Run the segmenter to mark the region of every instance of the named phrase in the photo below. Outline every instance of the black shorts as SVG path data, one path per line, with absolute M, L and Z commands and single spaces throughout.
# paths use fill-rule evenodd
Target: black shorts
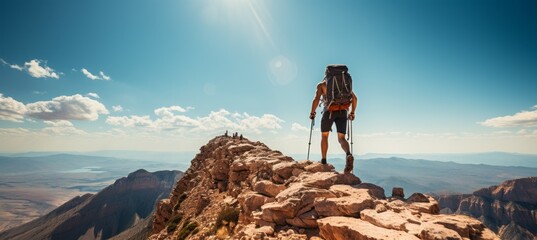
M 332 131 L 331 127 L 335 121 L 337 132 L 339 133 L 346 134 L 347 122 L 347 111 L 345 110 L 341 110 L 339 111 L 335 111 L 331 112 L 325 111 L 322 116 L 321 123 L 321 132 L 327 132 Z

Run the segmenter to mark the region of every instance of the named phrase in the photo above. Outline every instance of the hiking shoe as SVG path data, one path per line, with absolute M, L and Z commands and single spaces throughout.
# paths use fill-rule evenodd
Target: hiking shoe
M 352 155 L 348 155 L 346 158 L 346 164 L 344 169 L 344 173 L 347 174 L 347 173 L 351 173 L 353 170 L 354 157 Z
M 327 163 L 326 159 L 321 159 L 321 163 L 323 164 L 327 164 Z

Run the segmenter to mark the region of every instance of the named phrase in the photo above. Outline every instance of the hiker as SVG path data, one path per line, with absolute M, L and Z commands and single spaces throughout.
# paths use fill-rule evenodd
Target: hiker
M 332 131 L 332 126 L 334 122 L 337 130 L 338 141 L 346 154 L 346 164 L 344 169 L 344 173 L 350 173 L 353 169 L 354 158 L 351 153 L 349 148 L 349 144 L 345 138 L 347 127 L 347 120 L 354 120 L 355 116 L 355 111 L 357 104 L 357 98 L 352 89 L 352 79 L 348 72 L 348 68 L 344 65 L 328 65 L 325 72 L 325 77 L 317 86 L 315 96 L 313 100 L 310 115 L 310 119 L 314 120 L 316 114 L 315 110 L 319 106 L 319 102 L 322 101 L 323 107 L 321 122 L 321 150 L 322 156 L 321 163 L 326 165 L 326 158 L 328 147 L 328 140 L 329 132 Z M 347 111 L 351 108 L 350 112 Z
M 242 140 L 243 140 L 243 135 L 241 133 L 239 139 Z
M 224 136 L 227 137 L 228 137 L 228 131 L 227 129 Z

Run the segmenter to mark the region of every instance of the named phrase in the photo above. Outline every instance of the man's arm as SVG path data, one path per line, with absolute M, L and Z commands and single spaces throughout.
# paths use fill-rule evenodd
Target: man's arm
M 352 109 L 349 115 L 351 116 L 349 116 L 351 120 L 354 120 L 355 115 L 355 111 L 357 107 L 358 101 L 356 96 L 353 91 L 352 96 L 352 106 L 351 110 Z
M 318 84 L 316 88 L 316 92 L 313 100 L 312 103 L 310 115 L 310 119 L 313 119 L 315 117 L 315 113 L 316 109 L 317 108 L 319 104 L 320 98 L 322 94 L 321 84 Z

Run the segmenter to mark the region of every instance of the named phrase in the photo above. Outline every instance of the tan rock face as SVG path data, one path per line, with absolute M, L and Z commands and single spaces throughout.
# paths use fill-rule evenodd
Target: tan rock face
M 349 195 L 336 198 L 322 198 L 315 200 L 314 207 L 318 214 L 324 217 L 331 216 L 344 216 L 359 217 L 362 210 L 366 209 L 370 209 L 374 208 L 374 199 L 369 193 L 367 189 L 353 189 L 353 192 L 349 192 Z
M 493 186 L 475 191 L 473 194 L 440 196 L 439 201 L 445 212 L 452 212 L 469 215 L 481 219 L 487 219 L 484 222 L 489 228 L 499 233 L 505 239 L 526 239 L 528 234 L 537 236 L 537 177 L 531 177 L 519 179 L 509 180 L 497 186 Z
M 428 223 L 424 223 L 421 227 L 420 234 L 420 238 L 424 240 L 461 240 L 463 239 L 459 234 L 458 236 L 457 232 L 437 224 Z
M 420 238 L 405 232 L 392 230 L 379 227 L 360 219 L 347 217 L 329 217 L 318 220 L 320 231 L 320 236 L 327 240 L 353 239 L 360 240 L 415 240 Z
M 402 214 L 396 213 L 392 211 L 386 211 L 379 213 L 372 209 L 367 209 L 360 212 L 360 217 L 361 219 L 379 227 L 396 230 L 403 231 L 408 231 L 405 225 L 418 222 L 420 221 L 415 217 L 410 214 Z
M 286 189 L 285 185 L 277 184 L 267 180 L 263 180 L 255 183 L 254 188 L 253 190 L 261 194 L 271 197 L 275 197 L 282 191 Z
M 319 162 L 314 162 L 316 163 L 313 163 L 304 167 L 305 171 L 312 172 L 310 173 L 323 172 L 330 172 L 335 171 L 334 166 L 330 164 L 323 164 Z
M 438 203 L 428 195 L 416 194 L 405 200 L 401 197 L 386 199 L 383 188 L 370 183 L 362 183 L 360 179 L 352 174 L 342 174 L 335 171 L 332 165 L 313 162 L 306 160 L 297 162 L 277 151 L 271 150 L 262 143 L 223 137 L 217 137 L 201 148 L 183 177 L 177 184 L 169 198 L 160 202 L 153 225 L 153 232 L 149 239 L 175 239 L 182 230 L 190 224 L 191 229 L 190 239 L 216 239 L 214 228 L 218 228 L 217 233 L 235 239 L 303 239 L 307 240 L 334 239 L 494 239 L 495 235 L 476 220 L 468 217 L 438 215 Z M 183 219 L 177 223 L 177 227 L 170 230 L 169 226 L 171 219 L 176 219 L 179 214 Z

